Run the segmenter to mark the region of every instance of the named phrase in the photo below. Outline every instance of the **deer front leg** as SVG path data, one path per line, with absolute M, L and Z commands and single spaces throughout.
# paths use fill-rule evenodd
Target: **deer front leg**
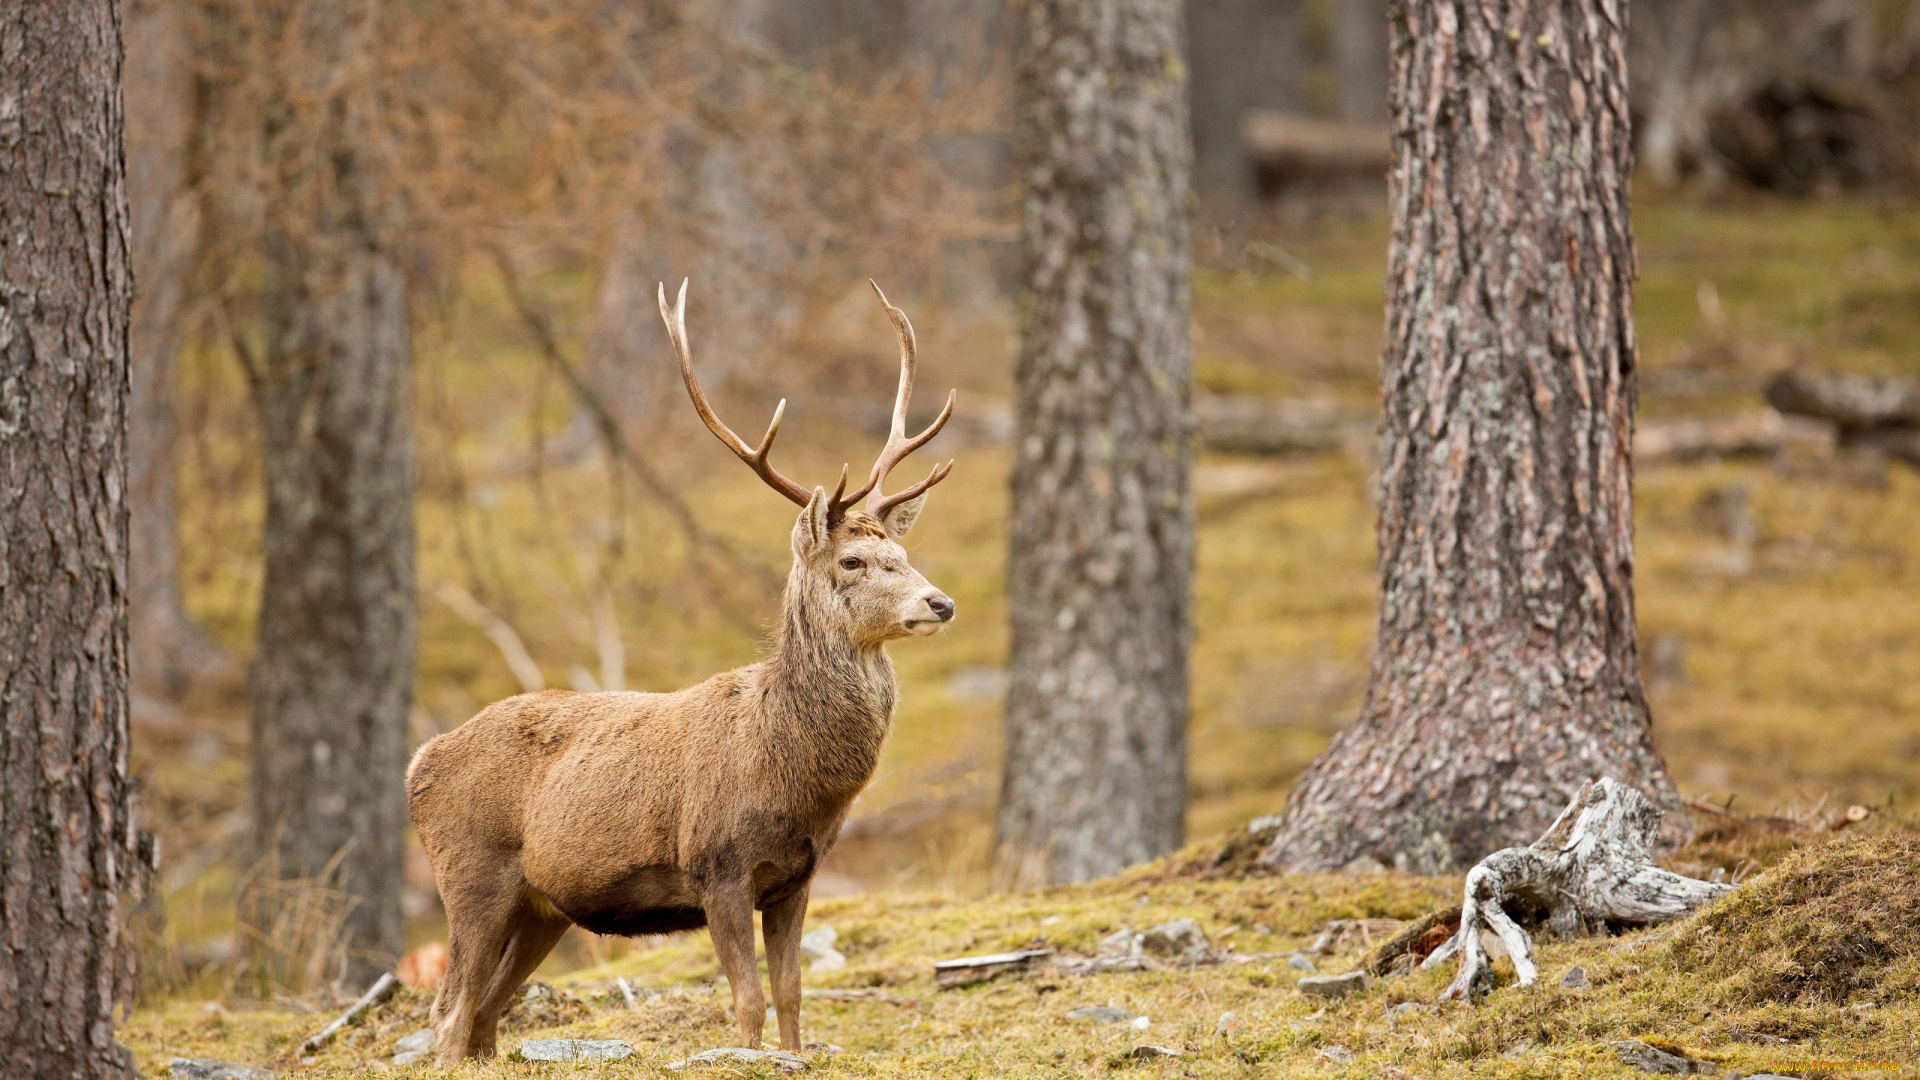
M 801 983 L 801 961 L 800 938 L 808 903 L 809 887 L 802 887 L 797 893 L 767 908 L 762 914 L 762 926 L 773 999 L 783 1048 L 796 1053 L 802 1050 L 800 1027 Z
M 743 1047 L 756 1049 L 760 1047 L 766 1007 L 755 957 L 752 897 L 747 882 L 740 881 L 710 891 L 704 907 L 711 939 L 721 966 L 731 985 L 736 1017 L 741 1031 Z

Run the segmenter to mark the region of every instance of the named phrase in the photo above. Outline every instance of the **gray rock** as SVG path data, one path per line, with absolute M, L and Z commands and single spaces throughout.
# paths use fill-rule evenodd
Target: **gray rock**
M 1077 1008 L 1067 1012 L 1068 1018 L 1098 1024 L 1126 1023 L 1135 1019 L 1139 1015 L 1127 1010 L 1108 1006 L 1096 1005 Z
M 563 1061 L 620 1059 L 630 1056 L 635 1051 L 627 1042 L 617 1040 L 535 1039 L 523 1040 L 518 1048 L 521 1057 L 530 1061 Z
M 1302 953 L 1295 952 L 1287 961 L 1287 967 L 1293 969 L 1311 973 L 1317 972 L 1317 966 L 1311 958 Z
M 1353 1056 L 1352 1052 L 1343 1046 L 1335 1045 L 1330 1045 L 1318 1051 L 1317 1055 L 1333 1062 L 1344 1065 L 1351 1063 Z
M 171 1077 L 193 1080 L 271 1080 L 278 1075 L 271 1071 L 216 1059 L 200 1058 L 174 1058 L 169 1062 L 168 1072 Z
M 802 935 L 799 948 L 807 959 L 809 970 L 825 972 L 843 969 L 847 963 L 846 957 L 834 948 L 837 938 L 837 930 L 831 926 L 820 926 Z
M 435 1031 L 431 1028 L 425 1028 L 399 1039 L 394 1046 L 395 1053 L 403 1053 L 423 1051 L 431 1051 L 435 1046 Z
M 1422 1013 L 1427 1011 L 1427 1007 L 1415 1002 L 1404 1002 L 1392 1008 L 1391 1013 L 1396 1016 L 1403 1016 Z
M 1676 1075 L 1713 1075 L 1719 1072 L 1718 1067 L 1710 1063 L 1699 1061 L 1670 1053 L 1637 1040 L 1611 1043 L 1622 1063 L 1649 1073 Z
M 1327 998 L 1341 998 L 1366 990 L 1371 977 L 1363 970 L 1336 975 L 1320 975 L 1303 977 L 1297 985 L 1303 994 Z
M 1361 855 L 1351 861 L 1343 867 L 1343 873 L 1367 876 L 1382 875 L 1388 872 L 1388 867 L 1370 855 Z
M 768 1065 L 788 1071 L 801 1071 L 810 1067 L 805 1059 L 787 1052 L 738 1048 L 718 1048 L 697 1054 L 685 1060 L 670 1063 L 667 1067 L 672 1070 L 679 1070 L 698 1065 L 729 1064 Z
M 391 1060 L 392 1064 L 397 1067 L 407 1066 L 428 1059 L 432 1051 L 424 1050 L 412 1050 L 395 1054 Z
M 1199 960 L 1211 950 L 1211 943 L 1195 919 L 1184 918 L 1150 928 L 1141 935 L 1139 945 L 1146 952 L 1166 958 L 1184 960 Z
M 1574 966 L 1567 971 L 1559 981 L 1558 985 L 1563 988 L 1580 990 L 1589 989 L 1591 985 L 1584 967 Z
M 1130 1059 L 1142 1060 L 1177 1058 L 1183 1056 L 1180 1050 L 1169 1047 L 1147 1044 L 1134 1047 L 1127 1055 Z
M 1097 949 L 1100 956 L 1115 957 L 1129 955 L 1135 951 L 1138 936 L 1129 928 L 1123 927 L 1099 941 Z

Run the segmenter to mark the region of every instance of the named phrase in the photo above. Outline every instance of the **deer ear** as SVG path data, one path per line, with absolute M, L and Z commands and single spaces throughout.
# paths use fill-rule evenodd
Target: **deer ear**
M 881 523 L 891 539 L 897 541 L 906 535 L 916 521 L 924 507 L 929 493 L 924 492 L 919 496 L 888 508 L 881 519 Z
M 792 535 L 792 544 L 795 555 L 802 558 L 810 558 L 826 550 L 830 540 L 830 528 L 828 520 L 829 499 L 823 488 L 816 487 L 809 501 L 797 519 Z

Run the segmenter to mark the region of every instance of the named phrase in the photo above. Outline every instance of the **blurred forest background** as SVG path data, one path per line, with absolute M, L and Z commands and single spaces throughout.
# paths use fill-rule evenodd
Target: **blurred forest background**
M 286 990 L 343 914 L 320 889 L 286 926 L 235 927 L 236 900 L 267 884 L 250 847 L 248 681 L 263 587 L 263 424 L 248 379 L 272 348 L 275 250 L 305 243 L 282 212 L 340 195 L 287 188 L 303 154 L 353 160 L 352 227 L 392 254 L 412 337 L 419 641 L 410 737 L 414 746 L 501 697 L 534 687 L 673 689 L 757 656 L 775 611 L 793 512 L 709 440 L 679 389 L 651 296 L 657 280 L 694 279 L 688 319 L 702 376 L 724 417 L 760 416 L 788 398 L 782 469 L 813 484 L 870 455 L 886 433 L 893 340 L 862 279 L 876 278 L 919 329 L 922 383 L 959 386 L 959 411 L 934 450 L 960 459 L 910 544 L 915 566 L 958 601 L 960 619 L 940 638 L 894 649 L 903 688 L 890 746 L 815 894 L 881 889 L 988 890 L 1006 654 L 1005 540 L 1018 184 L 1008 168 L 1008 13 L 1000 0 L 644 0 L 630 4 L 417 1 L 365 7 L 319 49 L 284 5 L 207 0 L 128 0 L 129 161 L 143 304 L 136 317 L 135 535 L 153 559 L 136 569 L 134 725 L 144 820 L 166 853 L 145 928 L 147 988 L 227 986 L 248 934 L 282 952 Z M 1685 795 L 1767 811 L 1912 798 L 1920 760 L 1920 454 L 1845 443 L 1833 427 L 1772 414 L 1764 391 L 1784 368 L 1920 377 L 1919 4 L 1910 0 L 1637 0 L 1632 12 L 1641 375 L 1638 604 L 1655 737 Z M 1192 0 L 1188 8 L 1195 163 L 1195 376 L 1201 434 L 1189 835 L 1201 837 L 1280 809 L 1291 782 L 1357 711 L 1376 610 L 1370 474 L 1386 256 L 1385 0 Z M 444 935 L 430 874 L 416 845 L 407 858 L 407 937 L 416 944 Z M 641 945 L 574 932 L 548 963 L 566 968 Z M 309 105 L 324 98 L 339 145 L 314 138 Z

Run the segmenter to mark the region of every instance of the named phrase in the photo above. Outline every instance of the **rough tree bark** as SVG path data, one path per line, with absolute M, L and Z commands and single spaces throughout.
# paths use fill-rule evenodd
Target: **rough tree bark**
M 1305 106 L 1302 7 L 1300 0 L 1189 0 L 1185 15 L 1191 65 L 1188 88 L 1194 156 L 1191 180 L 1204 218 L 1222 223 L 1244 217 L 1256 193 L 1256 172 L 1241 140 L 1241 121 L 1247 110 L 1264 109 L 1301 112 Z
M 1629 127 L 1624 61 L 1626 5 L 1618 0 L 1394 4 L 1392 90 L 1394 145 L 1387 343 L 1383 357 L 1378 539 L 1381 604 L 1369 688 L 1356 726 L 1336 738 L 1290 795 L 1284 825 L 1262 858 L 1289 869 L 1336 869 L 1364 857 L 1422 874 L 1463 869 L 1490 851 L 1537 836 L 1586 779 L 1606 774 L 1646 794 L 1668 814 L 1670 840 L 1688 821 L 1650 736 L 1648 708 L 1638 675 L 1632 581 L 1631 449 L 1637 381 L 1631 302 L 1635 260 L 1628 215 Z
M 221 655 L 186 616 L 177 577 L 174 453 L 177 432 L 174 391 L 177 356 L 177 323 L 198 249 L 199 215 L 189 189 L 187 164 L 194 127 L 193 54 L 187 14 L 178 0 L 131 0 L 126 9 L 126 41 L 127 177 L 136 286 L 131 319 L 131 385 L 128 428 L 131 525 L 129 596 L 133 683 L 144 693 L 178 697 L 194 677 L 222 661 Z
M 1005 769 L 998 823 L 1000 871 L 1008 880 L 1065 882 L 1094 878 L 1178 847 L 1184 828 L 1193 509 L 1190 485 L 1189 242 L 1186 219 L 1190 146 L 1178 0 L 1033 0 L 1021 14 L 1016 59 L 1019 170 L 1026 184 L 1022 324 L 1009 574 L 1012 640 Z
M 412 357 L 406 280 L 389 243 L 397 208 L 372 155 L 365 89 L 345 67 L 379 25 L 353 2 L 303 6 L 295 55 L 285 61 L 289 82 L 312 95 L 303 102 L 289 91 L 290 118 L 266 108 L 277 126 L 264 142 L 285 186 L 280 205 L 307 211 L 272 221 L 264 242 L 263 350 L 244 355 L 262 434 L 265 497 L 264 579 L 250 689 L 252 712 L 252 806 L 259 855 L 281 880 L 327 885 L 355 901 L 346 923 L 346 984 L 357 987 L 391 964 L 404 945 L 400 900 L 406 815 L 402 787 L 414 675 L 416 610 L 412 489 Z
M 11 1077 L 133 1077 L 132 1057 L 113 1038 L 114 1012 L 132 1001 L 135 957 L 125 938 L 126 901 L 140 890 L 151 852 L 136 834 L 128 755 L 127 634 L 127 342 L 131 279 L 122 140 L 120 12 L 113 0 L 9 5 L 0 10 L 0 362 L 0 722 L 0 1075 Z

